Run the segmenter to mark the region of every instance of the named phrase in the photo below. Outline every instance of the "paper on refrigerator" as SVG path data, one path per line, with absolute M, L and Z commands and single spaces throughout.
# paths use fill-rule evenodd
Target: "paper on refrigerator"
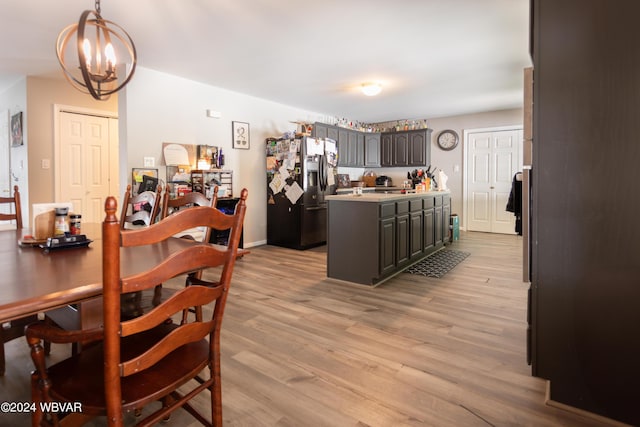
M 277 174 L 274 174 L 269 186 L 273 193 L 276 194 L 280 192 L 284 188 L 285 184 L 284 178 L 282 178 L 280 173 L 275 173 Z
M 308 137 L 307 136 L 306 141 L 307 155 L 323 155 L 325 150 L 324 145 L 324 140 Z
M 304 192 L 297 182 L 294 181 L 293 183 L 285 188 L 285 194 L 292 204 L 295 204 L 303 194 Z

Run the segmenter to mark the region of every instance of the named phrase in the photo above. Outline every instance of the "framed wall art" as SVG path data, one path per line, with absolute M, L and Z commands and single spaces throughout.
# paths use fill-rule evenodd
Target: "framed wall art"
M 232 124 L 232 145 L 234 149 L 249 149 L 250 145 L 249 123 L 233 121 Z
M 11 118 L 11 145 L 14 147 L 20 146 L 24 144 L 23 137 L 23 122 L 22 118 L 23 112 L 15 113 Z

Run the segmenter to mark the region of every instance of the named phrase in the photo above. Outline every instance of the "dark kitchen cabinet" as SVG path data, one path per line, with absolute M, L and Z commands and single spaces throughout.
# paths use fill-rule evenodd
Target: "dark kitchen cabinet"
M 381 167 L 381 150 L 380 146 L 381 142 L 381 138 L 379 133 L 364 133 L 364 167 Z
M 443 196 L 442 219 L 442 223 L 439 227 L 442 231 L 443 236 L 443 242 L 448 241 L 449 237 L 449 232 L 450 228 L 449 225 L 451 213 L 450 198 L 447 196 Z
M 409 166 L 409 150 L 408 141 L 409 141 L 407 133 L 398 133 L 393 136 L 393 166 Z
M 313 136 L 317 138 L 327 138 L 328 136 L 328 129 L 330 125 L 328 125 L 320 123 L 315 123 L 313 127 L 312 136 Z
M 381 167 L 389 167 L 393 166 L 393 134 L 389 133 L 382 133 L 380 136 L 380 143 L 381 151 L 380 155 Z
M 396 242 L 396 219 L 394 215 L 393 217 L 380 220 L 380 268 L 379 272 L 381 276 L 383 276 L 394 270 L 396 265 L 396 252 L 395 248 Z
M 533 375 L 549 380 L 549 399 L 631 425 L 640 425 L 637 392 L 640 381 L 640 225 L 637 218 L 640 206 L 638 189 L 628 184 L 637 182 L 640 124 L 638 117 L 640 110 L 640 50 L 637 46 L 640 35 L 640 2 L 636 0 L 535 0 L 532 4 L 531 50 L 533 57 L 533 143 L 531 224 L 532 228 L 530 313 L 531 328 L 530 349 Z
M 378 203 L 359 201 L 355 198 L 344 196 L 331 196 L 328 200 L 327 277 L 369 285 L 376 285 L 402 271 L 407 267 L 442 247 L 444 242 L 435 245 L 436 228 L 440 228 L 439 236 L 446 234 L 442 207 L 443 195 L 426 194 L 415 197 L 400 197 L 394 201 L 382 201 Z M 436 198 L 440 199 L 440 216 L 435 218 L 434 211 Z
M 429 141 L 427 141 L 427 132 L 420 131 L 408 132 L 408 149 L 409 165 L 413 166 L 428 165 L 429 160 L 426 155 Z
M 408 166 L 421 167 L 427 167 L 430 161 L 430 153 L 431 129 L 421 129 L 419 130 L 413 130 L 383 133 L 381 135 L 381 166 L 386 167 L 404 167 Z
M 444 234 L 444 230 L 442 229 L 443 219 L 443 215 L 442 196 L 436 196 L 434 199 L 435 208 L 434 206 L 434 215 L 435 233 L 434 238 L 436 246 L 443 243 Z
M 418 212 L 412 212 L 410 215 L 410 258 L 414 259 L 422 254 L 423 248 L 422 240 L 423 238 L 423 215 L 422 211 Z
M 313 128 L 312 136 L 319 138 L 328 138 L 338 142 L 338 132 L 339 128 L 336 126 L 315 122 Z
M 435 220 L 433 203 L 431 200 L 431 207 L 426 207 L 423 211 L 423 251 L 427 251 L 432 248 L 435 244 Z
M 408 263 L 410 255 L 410 249 L 409 245 L 410 241 L 410 235 L 409 214 L 401 214 L 396 219 L 396 235 L 397 243 L 396 247 L 397 255 L 397 265 L 401 266 Z

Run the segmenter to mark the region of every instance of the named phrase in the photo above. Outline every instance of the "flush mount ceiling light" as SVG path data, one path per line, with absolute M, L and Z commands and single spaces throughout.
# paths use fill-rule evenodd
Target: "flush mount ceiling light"
M 78 23 L 70 25 L 61 31 L 57 38 L 56 47 L 57 56 L 66 78 L 76 89 L 89 94 L 97 100 L 107 100 L 111 94 L 123 88 L 130 80 L 134 73 L 137 61 L 137 56 L 135 46 L 129 34 L 121 27 L 111 21 L 103 19 L 101 15 L 100 0 L 95 1 L 95 10 L 85 10 L 81 15 Z M 126 70 L 124 76 L 119 79 L 115 68 Z M 116 61 L 116 53 L 125 56 L 125 60 Z M 77 43 L 69 43 L 75 34 Z M 73 63 L 76 56 L 79 63 Z
M 377 95 L 381 92 L 382 88 L 382 86 L 378 83 L 363 83 L 361 87 L 362 92 L 366 95 L 369 96 L 373 96 Z

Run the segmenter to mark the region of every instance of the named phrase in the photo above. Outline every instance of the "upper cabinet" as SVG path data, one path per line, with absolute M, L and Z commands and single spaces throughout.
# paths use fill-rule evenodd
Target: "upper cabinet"
M 329 138 L 335 140 L 338 146 L 338 166 L 351 167 L 405 167 L 409 166 L 426 167 L 430 162 L 430 145 L 432 129 L 409 130 L 396 132 L 377 133 L 363 132 L 321 123 L 314 123 L 313 136 L 320 138 Z
M 313 136 L 320 138 L 329 138 L 336 141 L 338 148 L 338 166 L 351 167 L 365 167 L 369 162 L 370 158 L 370 152 L 367 156 L 369 160 L 365 163 L 365 137 L 371 135 L 377 135 L 379 139 L 379 134 L 373 134 L 321 123 L 314 123 Z
M 431 129 L 422 129 L 418 130 L 413 130 L 383 133 L 381 135 L 381 167 L 404 167 L 406 166 L 427 167 L 430 161 L 430 153 Z
M 364 167 L 381 167 L 381 135 L 378 133 L 364 133 Z

